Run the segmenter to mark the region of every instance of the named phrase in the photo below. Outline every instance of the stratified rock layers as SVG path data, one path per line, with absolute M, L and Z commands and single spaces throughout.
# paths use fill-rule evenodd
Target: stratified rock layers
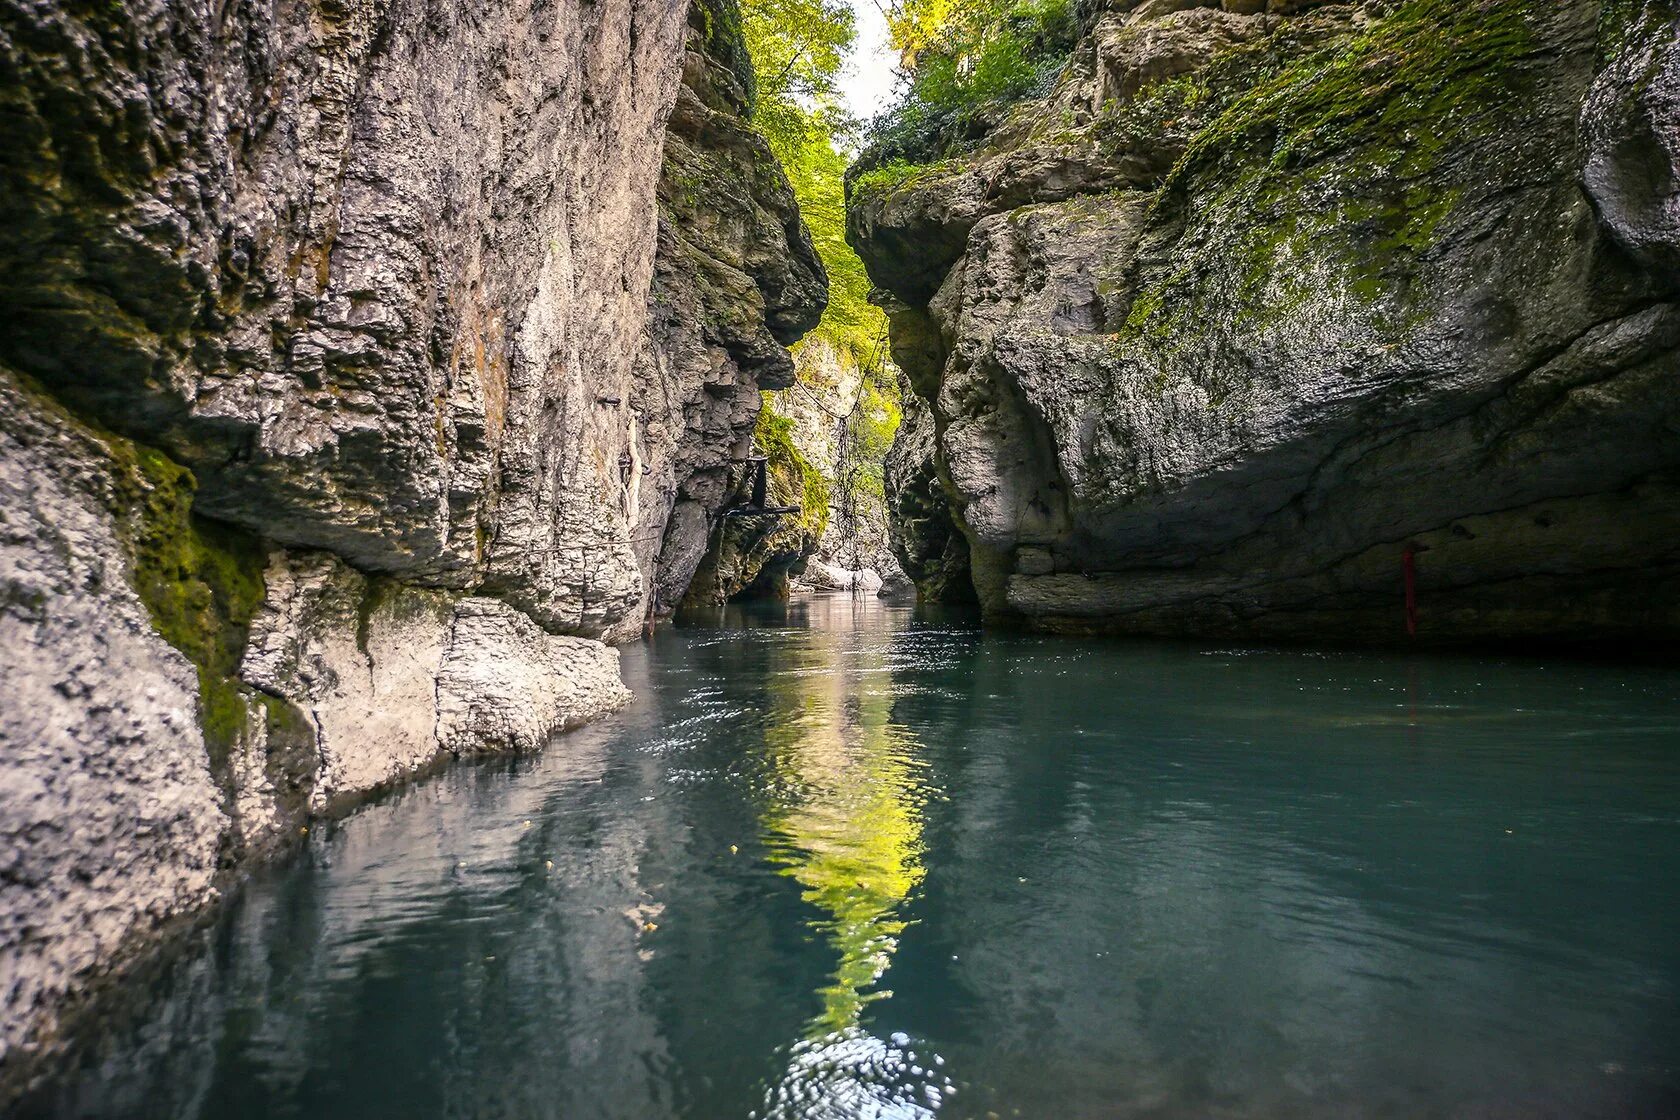
M 658 603 L 679 600 L 722 505 L 758 409 L 757 380 L 785 378 L 789 343 L 819 316 L 827 286 L 780 168 L 743 120 L 750 77 L 730 0 L 686 6 L 630 0 L 433 4 L 404 0 L 302 0 L 271 5 L 164 0 L 92 5 L 0 1 L 0 448 L 0 693 L 0 1092 L 55 1043 L 66 1002 L 119 969 L 173 920 L 213 900 L 227 871 L 322 814 L 454 756 L 530 748 L 627 700 L 608 640 L 635 633 Z M 671 201 L 685 168 L 715 193 L 686 212 Z
M 975 588 L 989 617 L 1055 628 L 1406 641 L 1409 583 L 1417 641 L 1674 639 L 1680 635 L 1680 253 L 1676 107 L 1680 102 L 1680 32 L 1670 3 L 1280 3 L 1115 2 L 1096 14 L 1054 93 L 1019 110 L 977 151 L 923 167 L 887 166 L 854 180 L 849 233 L 877 283 L 891 292 L 894 354 L 929 407 L 932 435 L 907 420 L 892 472 L 905 570 L 925 580 L 952 567 L 928 501 L 942 499 L 966 539 Z

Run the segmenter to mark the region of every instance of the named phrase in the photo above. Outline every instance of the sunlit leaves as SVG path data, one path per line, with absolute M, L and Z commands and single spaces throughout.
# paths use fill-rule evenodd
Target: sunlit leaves
M 918 163 L 945 155 L 973 131 L 968 124 L 987 106 L 1011 102 L 1039 92 L 1060 68 L 1078 35 L 1071 0 L 896 0 L 887 15 L 892 35 L 910 79 L 902 100 L 870 126 L 870 142 L 883 159 L 898 158 Z
M 837 103 L 837 85 L 855 35 L 852 10 L 841 0 L 745 0 L 742 6 L 744 32 L 757 76 L 753 123 L 764 134 L 787 173 L 813 241 L 830 277 L 830 303 L 814 335 L 825 339 L 862 366 L 878 353 L 885 334 L 884 315 L 866 301 L 870 286 L 861 262 L 844 240 L 845 213 L 842 182 L 847 160 L 843 153 L 854 125 Z
M 784 163 L 849 125 L 837 108 L 837 84 L 855 35 L 853 12 L 842 0 L 747 0 L 742 4 L 743 32 L 758 80 L 753 110 L 755 126 L 767 137 Z

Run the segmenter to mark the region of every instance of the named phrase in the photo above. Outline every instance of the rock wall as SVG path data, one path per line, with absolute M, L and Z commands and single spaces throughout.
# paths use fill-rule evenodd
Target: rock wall
M 916 392 L 906 385 L 902 394 L 903 419 L 884 464 L 884 486 L 890 546 L 901 570 L 913 582 L 919 599 L 943 603 L 973 603 L 974 595 L 970 572 L 967 540 L 956 523 L 945 487 L 938 474 L 937 436 L 932 412 Z
M 7 656 L 0 663 L 0 836 L 0 1053 L 11 1066 L 73 984 L 106 970 L 138 936 L 211 900 L 230 818 L 197 717 L 198 681 L 192 662 L 160 637 L 131 581 L 126 528 L 113 513 L 134 480 L 95 437 L 45 400 L 23 395 L 10 380 L 0 380 L 0 630 Z
M 912 576 L 951 570 L 929 503 L 942 498 L 966 540 L 974 587 L 988 616 L 1054 628 L 1408 641 L 1407 584 L 1417 641 L 1680 638 L 1680 305 L 1676 105 L 1680 103 L 1680 39 L 1673 4 L 1638 0 L 1311 2 L 1113 0 L 1089 14 L 1087 33 L 1049 97 L 1020 107 L 977 149 L 922 166 L 861 163 L 850 181 L 849 234 L 877 284 L 891 292 L 894 355 L 928 406 L 930 425 L 908 423 L 894 455 L 900 547 Z
M 554 732 L 612 710 L 627 699 L 608 640 L 636 633 L 657 602 L 678 600 L 700 557 L 684 550 L 727 499 L 729 470 L 758 413 L 757 381 L 788 377 L 788 343 L 820 314 L 826 286 L 782 173 L 743 121 L 751 79 L 730 0 L 675 5 L 629 0 L 436 4 L 416 0 L 142 1 L 96 5 L 0 1 L 0 320 L 0 627 L 10 656 L 0 663 L 0 995 L 0 1096 L 42 1062 L 95 990 L 216 896 L 236 867 L 371 791 L 465 754 L 537 748 Z M 717 188 L 678 205 L 684 173 Z
M 812 557 L 823 565 L 847 571 L 871 570 L 881 577 L 903 577 L 891 548 L 885 506 L 867 477 L 881 469 L 881 462 L 868 462 L 874 449 L 861 445 L 867 437 L 861 430 L 885 423 L 884 402 L 871 398 L 865 375 L 854 356 L 823 337 L 813 336 L 803 341 L 797 356 L 798 377 L 794 386 L 775 395 L 766 407 L 791 423 L 790 437 L 809 464 L 829 482 L 828 516 Z M 877 414 L 866 418 L 855 414 L 860 409 L 875 409 Z M 889 367 L 885 376 L 896 377 Z
M 634 542 L 648 578 L 649 614 L 666 615 L 678 608 L 691 588 L 701 601 L 727 598 L 754 582 L 764 564 L 784 555 L 791 564 L 808 548 L 768 519 L 724 519 L 725 511 L 750 501 L 761 389 L 782 389 L 793 383 L 794 363 L 786 348 L 817 323 L 827 300 L 827 279 L 784 174 L 763 137 L 746 124 L 752 77 L 730 3 L 694 6 L 681 90 L 671 117 L 659 187 L 658 249 L 645 354 L 631 407 L 646 440 L 676 443 L 677 452 L 635 465 L 636 524 L 649 527 Z

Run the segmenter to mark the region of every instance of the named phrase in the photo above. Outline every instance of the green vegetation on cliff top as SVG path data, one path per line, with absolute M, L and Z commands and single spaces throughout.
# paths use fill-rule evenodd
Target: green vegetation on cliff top
M 746 0 L 742 7 L 744 36 L 757 76 L 752 118 L 785 170 L 830 281 L 829 304 L 808 339 L 823 342 L 864 375 L 859 397 L 839 435 L 842 462 L 864 461 L 859 469 L 844 469 L 838 479 L 827 479 L 797 447 L 792 421 L 775 413 L 772 395 L 760 415 L 756 434 L 774 476 L 788 491 L 784 498 L 802 504 L 801 526 L 820 537 L 835 501 L 843 514 L 864 502 L 881 500 L 880 462 L 899 422 L 896 381 L 885 362 L 886 318 L 869 300 L 870 283 L 860 260 L 844 239 L 846 149 L 857 127 L 839 108 L 836 84 L 855 33 L 851 8 L 838 0 Z M 813 382 L 815 363 L 799 362 L 800 387 L 830 406 L 833 387 Z
M 1080 33 L 1071 0 L 896 0 L 886 12 L 890 29 L 909 81 L 900 101 L 870 125 L 864 168 L 893 164 L 919 164 L 967 151 L 997 123 L 1013 102 L 1045 92 L 1060 72 Z
M 742 36 L 753 72 L 752 115 L 754 127 L 767 139 L 784 166 L 797 161 L 806 146 L 845 130 L 844 114 L 839 111 L 837 83 L 856 32 L 853 11 L 842 0 L 742 0 Z
M 788 177 L 830 281 L 830 301 L 813 335 L 825 339 L 862 366 L 878 354 L 885 331 L 885 316 L 867 301 L 870 285 L 860 260 L 845 241 L 844 149 L 855 127 L 838 105 L 837 83 L 855 32 L 851 9 L 839 0 L 746 0 L 742 7 L 744 36 L 757 77 L 752 111 L 754 125 L 764 135 Z

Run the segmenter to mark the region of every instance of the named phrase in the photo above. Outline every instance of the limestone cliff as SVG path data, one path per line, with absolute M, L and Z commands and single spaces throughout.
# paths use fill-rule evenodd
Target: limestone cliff
M 898 421 L 898 398 L 891 369 L 866 370 L 855 355 L 819 327 L 799 343 L 791 382 L 765 395 L 752 441 L 753 451 L 765 458 L 767 504 L 793 512 L 767 517 L 751 513 L 755 472 L 740 471 L 728 503 L 734 514 L 716 528 L 711 547 L 691 584 L 686 605 L 700 608 L 732 599 L 788 599 L 793 592 L 856 589 L 876 593 L 886 580 L 891 595 L 911 590 L 891 550 L 881 482 L 882 461 Z
M 899 421 L 900 404 L 896 371 L 872 354 L 863 358 L 823 337 L 812 336 L 802 342 L 797 357 L 798 375 L 794 387 L 774 395 L 767 407 L 790 422 L 793 441 L 829 484 L 828 517 L 812 558 L 818 562 L 800 580 L 812 588 L 843 573 L 868 571 L 883 579 L 904 579 L 891 547 L 882 487 L 883 460 Z
M 611 710 L 627 699 L 608 640 L 637 632 L 660 594 L 673 603 L 694 570 L 684 542 L 716 515 L 757 414 L 757 382 L 786 380 L 789 343 L 820 313 L 825 283 L 780 170 L 743 122 L 750 78 L 730 0 L 685 6 L 633 0 L 436 4 L 407 0 L 284 0 L 276 4 L 151 0 L 114 4 L 0 2 L 0 639 L 0 1067 L 0 1092 L 54 1043 L 66 1009 L 223 889 L 229 872 L 326 812 L 454 756 L 539 747 L 553 732 Z M 709 184 L 703 205 L 679 206 L 684 174 Z
M 918 598 L 931 602 L 973 603 L 967 539 L 958 527 L 937 473 L 937 437 L 932 412 L 916 391 L 907 387 L 903 394 L 903 420 L 884 463 L 884 485 L 890 545 L 899 566 L 916 587 Z
M 926 581 L 970 565 L 987 616 L 1058 628 L 1406 641 L 1409 619 L 1419 640 L 1680 638 L 1680 58 L 1675 7 L 1655 0 L 1380 0 L 1111 0 L 1086 11 L 1085 34 L 1047 98 L 1020 106 L 978 143 L 866 157 L 851 179 L 849 232 L 878 285 L 890 292 L 894 354 L 928 407 L 927 425 L 907 421 L 892 471 L 905 569 Z M 938 506 L 949 510 L 966 549 L 943 537 Z
M 764 518 L 724 518 L 751 500 L 762 389 L 790 386 L 795 366 L 786 348 L 817 323 L 826 301 L 827 279 L 790 188 L 766 140 L 746 123 L 753 74 L 732 28 L 733 5 L 693 8 L 693 48 L 685 56 L 684 81 L 671 119 L 659 189 L 659 242 L 649 324 L 647 374 L 638 384 L 632 408 L 651 439 L 676 441 L 678 453 L 637 467 L 639 523 L 661 530 L 637 536 L 638 553 L 651 580 L 649 612 L 668 615 L 692 590 L 695 602 L 722 601 L 754 583 L 766 567 L 782 572 L 811 549 L 797 525 Z M 783 459 L 776 474 L 777 504 L 798 504 L 802 483 L 796 464 Z

